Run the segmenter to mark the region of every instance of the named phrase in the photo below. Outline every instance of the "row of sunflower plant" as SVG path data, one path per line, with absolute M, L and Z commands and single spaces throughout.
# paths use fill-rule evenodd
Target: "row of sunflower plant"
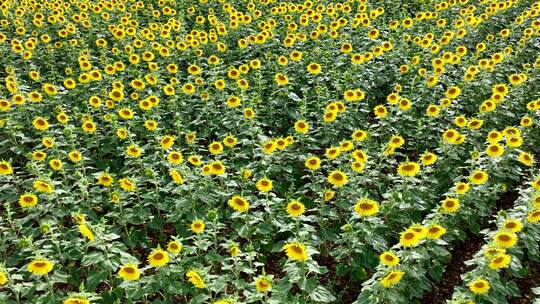
M 515 297 L 521 292 L 513 279 L 528 275 L 527 263 L 539 260 L 539 250 L 536 244 L 540 237 L 540 231 L 537 224 L 540 220 L 539 204 L 540 200 L 540 178 L 537 178 L 526 184 L 520 192 L 519 197 L 515 202 L 513 208 L 508 210 L 501 210 L 493 220 L 498 229 L 484 231 L 486 242 L 466 265 L 475 266 L 474 269 L 462 275 L 462 279 L 466 282 L 468 288 L 462 287 L 456 288 L 449 303 L 507 303 L 507 297 Z
M 519 155 L 521 159 L 522 158 L 524 157 L 530 159 L 531 155 L 527 153 L 523 154 L 523 153 Z M 394 274 L 390 274 L 390 276 L 394 277 L 399 279 L 400 277 Z M 493 148 L 498 151 L 503 151 L 500 148 L 494 147 Z M 494 132 L 490 132 L 493 136 L 497 137 L 496 134 L 498 132 L 492 133 Z M 489 154 L 490 154 L 489 148 L 488 147 L 487 152 Z M 428 288 L 429 288 L 429 285 L 425 286 Z M 394 298 L 395 301 L 398 298 Z M 488 138 L 488 142 L 490 142 L 489 140 Z M 523 163 L 527 163 L 529 162 L 525 162 Z M 493 156 L 494 155 L 489 155 L 491 156 Z M 531 102 L 534 103 L 534 102 L 535 101 Z M 516 156 L 518 156 L 517 154 Z

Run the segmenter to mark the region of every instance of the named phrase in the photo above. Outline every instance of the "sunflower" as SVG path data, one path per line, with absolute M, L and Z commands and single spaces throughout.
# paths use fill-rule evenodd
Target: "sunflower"
M 405 176 L 412 177 L 416 176 L 419 172 L 420 170 L 420 166 L 418 163 L 414 162 L 404 162 L 406 163 L 401 163 L 398 168 L 398 174 L 401 176 Z
M 410 109 L 412 107 L 412 103 L 409 99 L 405 98 L 401 98 L 399 102 L 399 107 L 402 111 L 406 111 Z
M 177 165 L 182 163 L 184 159 L 184 158 L 181 152 L 177 151 L 172 151 L 168 153 L 167 159 L 169 162 L 169 163 Z
M 355 160 L 363 163 L 367 162 L 368 158 L 367 154 L 362 150 L 358 149 L 357 149 L 352 152 L 351 153 L 351 154 Z
M 358 215 L 362 217 L 366 217 L 373 216 L 378 213 L 379 209 L 379 204 L 375 201 L 370 199 L 364 198 L 362 198 L 357 201 L 355 205 L 354 210 Z
M 91 304 L 91 302 L 86 298 L 81 296 L 77 296 L 75 297 L 71 297 L 63 301 L 63 304 Z
M 187 277 L 189 282 L 193 284 L 196 288 L 202 289 L 206 286 L 204 281 L 200 274 L 196 271 L 195 270 L 191 270 L 186 273 L 186 277 Z
M 236 211 L 239 212 L 245 212 L 249 210 L 250 206 L 249 202 L 244 198 L 236 195 L 229 199 L 228 204 L 228 205 Z
M 306 134 L 309 130 L 309 124 L 304 120 L 299 120 L 295 122 L 294 127 L 297 133 Z
M 496 233 L 494 237 L 494 241 L 497 246 L 504 248 L 510 248 L 514 246 L 517 243 L 518 237 L 512 232 L 501 231 L 501 232 Z
M 490 158 L 494 158 L 499 157 L 504 154 L 504 149 L 500 144 L 496 143 L 492 144 L 490 144 L 486 149 L 486 153 Z
M 405 143 L 405 139 L 401 136 L 397 135 L 393 135 L 390 139 L 389 142 L 389 146 L 393 147 L 394 148 L 398 148 L 404 145 Z
M 274 77 L 274 79 L 278 86 L 288 85 L 287 84 L 289 83 L 289 79 L 285 74 L 281 73 L 276 73 Z
M 191 229 L 194 233 L 199 234 L 203 233 L 205 229 L 205 225 L 203 221 L 199 219 L 195 219 L 191 224 Z
M 337 187 L 341 187 L 348 183 L 348 179 L 346 174 L 343 172 L 339 170 L 335 170 L 331 172 L 330 173 L 327 178 L 327 181 L 331 184 Z
M 323 194 L 323 198 L 325 202 L 332 200 L 335 196 L 335 191 L 331 190 L 325 190 Z
M 133 118 L 134 116 L 134 114 L 132 110 L 128 108 L 121 108 L 118 112 L 118 113 L 121 118 L 125 120 L 129 120 Z
M 170 241 L 167 245 L 167 251 L 172 253 L 177 254 L 182 251 L 183 247 L 182 247 L 181 243 L 180 243 L 176 241 Z
M 6 285 L 9 281 L 7 274 L 6 274 L 2 271 L 0 271 L 0 287 Z
M 19 197 L 19 203 L 21 207 L 26 208 L 32 207 L 36 205 L 38 201 L 38 199 L 36 195 L 29 193 L 25 193 Z
M 403 277 L 405 273 L 406 272 L 398 271 L 392 271 L 379 281 L 382 286 L 386 288 L 388 288 L 400 282 Z
M 155 267 L 161 267 L 166 265 L 169 261 L 169 257 L 167 252 L 159 248 L 152 250 L 147 259 L 148 262 L 150 266 Z
M 41 192 L 50 194 L 51 193 L 54 191 L 53 186 L 48 182 L 40 180 L 37 180 L 33 182 L 33 185 L 36 190 Z
M 36 117 L 33 121 L 32 123 L 35 129 L 42 131 L 44 131 L 48 130 L 50 126 L 48 122 L 45 118 L 41 117 Z
M 121 266 L 119 271 L 118 272 L 118 276 L 123 279 L 127 281 L 131 281 L 138 280 L 140 276 L 140 273 L 138 268 L 136 264 L 130 263 Z
M 245 108 L 243 112 L 244 112 L 244 117 L 247 119 L 253 119 L 255 116 L 255 111 L 251 108 Z
M 379 256 L 380 263 L 381 263 L 386 266 L 394 266 L 398 264 L 399 264 L 400 259 L 392 252 L 388 251 L 384 252 Z
M 467 183 L 461 182 L 457 182 L 459 183 L 456 183 L 454 188 L 456 193 L 459 195 L 462 195 L 469 191 L 470 185 Z
M 4 111 L 4 112 L 8 111 L 11 107 L 11 103 L 7 100 L 5 99 L 0 99 L 0 111 Z
M 94 235 L 91 229 L 85 224 L 82 224 L 78 226 L 79 230 L 80 233 L 90 241 L 94 241 Z
M 298 217 L 303 214 L 305 210 L 305 206 L 300 201 L 294 200 L 290 202 L 289 202 L 287 206 L 286 210 L 289 216 L 294 217 Z
M 519 161 L 523 164 L 530 167 L 534 162 L 534 157 L 532 154 L 525 152 L 520 152 L 519 157 Z
M 320 168 L 321 162 L 319 158 L 315 156 L 313 156 L 308 158 L 307 158 L 305 162 L 305 167 L 311 170 L 315 170 L 319 168 Z
M 438 239 L 448 231 L 442 226 L 437 224 L 431 224 L 433 225 L 429 225 L 426 230 L 426 237 L 433 240 L 437 240 Z
M 265 293 L 272 289 L 271 283 L 271 279 L 265 276 L 257 278 L 255 282 L 256 290 L 261 293 Z
M 461 94 L 461 90 L 460 88 L 456 86 L 452 86 L 447 89 L 445 93 L 446 97 L 450 99 L 455 99 Z
M 531 205 L 535 208 L 540 208 L 540 194 L 538 194 L 534 196 L 531 200 Z
M 490 289 L 490 285 L 488 281 L 484 279 L 480 278 L 475 279 L 469 283 L 469 288 L 473 293 L 478 294 L 486 294 Z
M 131 180 L 127 178 L 123 178 L 119 180 L 119 184 L 121 188 L 125 191 L 129 191 L 127 192 L 134 191 L 136 188 L 136 184 Z
M 406 247 L 413 247 L 417 245 L 418 245 L 421 240 L 421 236 L 413 230 L 409 229 L 408 229 L 401 233 L 400 238 L 400 242 L 401 246 Z
M 487 172 L 480 170 L 476 170 L 472 172 L 469 178 L 472 184 L 476 185 L 480 185 L 485 183 L 488 180 L 489 176 Z
M 324 114 L 324 119 L 323 119 L 325 123 L 329 123 L 335 121 L 337 117 L 337 111 L 326 111 Z
M 540 220 L 540 210 L 536 210 L 529 213 L 528 213 L 527 217 L 527 221 L 531 223 L 538 223 Z
M 92 121 L 89 120 L 84 122 L 81 127 L 83 130 L 85 132 L 90 134 L 95 132 L 97 127 L 96 128 L 96 124 Z
M 0 161 L 0 175 L 9 175 L 13 173 L 13 170 L 10 164 L 6 161 Z
M 52 169 L 56 171 L 61 170 L 63 168 L 63 164 L 61 160 L 57 159 L 53 159 L 49 161 L 49 164 Z
M 160 145 L 162 149 L 166 150 L 172 147 L 173 144 L 174 146 L 175 141 L 175 137 L 173 136 L 165 135 L 167 136 L 163 136 L 160 141 Z
M 512 257 L 510 255 L 506 254 L 503 253 L 496 256 L 492 259 L 491 259 L 489 263 L 489 267 L 492 269 L 497 269 L 507 268 L 511 262 Z
M 307 70 L 310 74 L 315 75 L 319 74 L 321 71 L 321 66 L 317 63 L 311 63 L 307 66 Z
M 536 178 L 531 184 L 531 185 L 535 190 L 540 191 L 540 177 Z
M 460 203 L 458 199 L 452 198 L 446 198 L 442 203 L 442 208 L 444 213 L 450 214 L 454 213 L 459 209 L 460 205 Z
M 223 140 L 223 144 L 228 147 L 232 148 L 232 147 L 236 146 L 237 142 L 237 140 L 234 136 L 230 135 L 227 135 Z
M 29 264 L 27 268 L 30 273 L 37 275 L 44 275 L 52 271 L 55 264 L 45 259 L 37 259 L 35 260 L 34 260 Z
M 210 153 L 214 155 L 220 154 L 223 150 L 223 145 L 219 142 L 215 141 L 211 143 L 208 148 Z
M 327 148 L 325 152 L 325 156 L 329 159 L 334 159 L 338 157 L 340 155 L 341 151 L 339 147 L 329 147 L 331 148 Z
M 306 248 L 306 246 L 300 243 L 296 242 L 291 242 L 293 243 L 287 243 L 283 246 L 283 250 L 285 250 L 287 257 L 294 261 L 299 261 L 304 262 L 308 260 L 308 256 Z
M 232 257 L 233 257 L 237 256 L 240 252 L 240 248 L 235 244 L 231 244 L 233 245 L 229 246 L 228 250 L 231 256 Z
M 49 137 L 43 137 L 42 142 L 43 145 L 48 148 L 53 148 L 55 144 L 55 140 L 53 138 Z
M 387 117 L 388 113 L 388 112 L 387 108 L 383 105 L 378 105 L 374 108 L 373 112 L 377 119 L 378 117 L 379 119 Z
M 45 160 L 48 154 L 40 150 L 37 151 L 35 151 L 32 153 L 32 157 L 34 160 L 41 161 Z M 1 164 L 0 166 L 1 168 Z
M 136 145 L 129 145 L 126 149 L 126 153 L 130 156 L 136 158 L 140 157 L 142 153 L 142 152 L 141 148 Z
M 445 142 L 453 144 L 456 144 L 461 135 L 460 134 L 457 130 L 453 129 L 448 129 L 443 133 L 442 137 Z
M 365 166 L 366 165 L 362 162 L 358 161 L 355 161 L 351 163 L 351 169 L 356 172 L 362 172 L 364 170 Z
M 97 178 L 98 180 L 97 184 L 107 187 L 111 186 L 114 181 L 113 177 L 109 174 L 105 172 L 102 172 Z
M 273 140 L 269 140 L 265 142 L 262 148 L 262 149 L 265 154 L 269 154 L 273 153 L 276 150 L 277 146 L 276 142 Z
M 256 184 L 257 189 L 262 192 L 268 192 L 272 190 L 273 184 L 271 180 L 267 178 L 263 178 L 259 180 L 258 180 Z
M 75 150 L 73 150 L 68 153 L 68 156 L 72 162 L 76 163 L 81 161 L 82 159 L 82 155 L 79 151 Z
M 236 96 L 232 96 L 228 98 L 226 102 L 227 106 L 231 108 L 235 108 L 241 105 L 242 102 L 240 98 Z
M 424 166 L 426 166 L 433 165 L 437 160 L 437 156 L 433 153 L 429 152 L 425 152 L 425 153 L 421 155 L 421 161 Z
M 511 218 L 507 219 L 506 219 L 502 225 L 502 228 L 505 230 L 515 233 L 520 232 L 523 228 L 523 224 L 520 220 Z

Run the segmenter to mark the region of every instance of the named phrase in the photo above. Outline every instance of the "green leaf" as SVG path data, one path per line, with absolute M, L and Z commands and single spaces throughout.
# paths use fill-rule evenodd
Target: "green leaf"
M 309 294 L 310 298 L 317 302 L 329 303 L 335 301 L 336 297 L 328 290 L 323 286 L 319 285 Z

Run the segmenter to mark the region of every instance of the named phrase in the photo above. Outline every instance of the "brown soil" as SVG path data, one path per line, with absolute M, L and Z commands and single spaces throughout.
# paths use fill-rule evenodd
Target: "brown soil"
M 509 304 L 528 304 L 532 303 L 536 297 L 531 289 L 540 286 L 540 262 L 532 262 L 529 266 L 529 271 L 525 277 L 520 279 L 516 280 L 517 285 L 520 289 L 521 297 L 509 298 Z
M 466 241 L 458 243 L 452 252 L 452 257 L 446 268 L 441 282 L 434 285 L 432 291 L 424 295 L 422 303 L 427 304 L 445 304 L 447 299 L 451 298 L 455 286 L 461 285 L 462 281 L 460 275 L 469 271 L 472 270 L 472 266 L 465 265 L 464 262 L 472 258 L 475 253 L 479 250 L 484 243 L 484 239 L 479 235 L 469 235 Z

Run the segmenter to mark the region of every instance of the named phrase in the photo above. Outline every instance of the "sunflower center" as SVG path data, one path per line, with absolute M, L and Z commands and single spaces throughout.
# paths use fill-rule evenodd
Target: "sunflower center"
M 501 235 L 497 238 L 501 241 L 506 242 L 511 240 L 511 237 L 507 235 L 503 235 L 505 234 Z
M 342 181 L 343 180 L 343 176 L 341 174 L 337 173 L 334 173 L 336 174 L 332 174 L 334 175 L 332 176 L 334 180 L 338 181 Z
M 408 171 L 412 171 L 414 170 L 414 166 L 409 164 L 404 166 L 403 165 L 403 170 Z
M 291 248 L 294 252 L 298 254 L 302 254 L 303 252 L 302 248 L 296 245 L 292 246 Z

